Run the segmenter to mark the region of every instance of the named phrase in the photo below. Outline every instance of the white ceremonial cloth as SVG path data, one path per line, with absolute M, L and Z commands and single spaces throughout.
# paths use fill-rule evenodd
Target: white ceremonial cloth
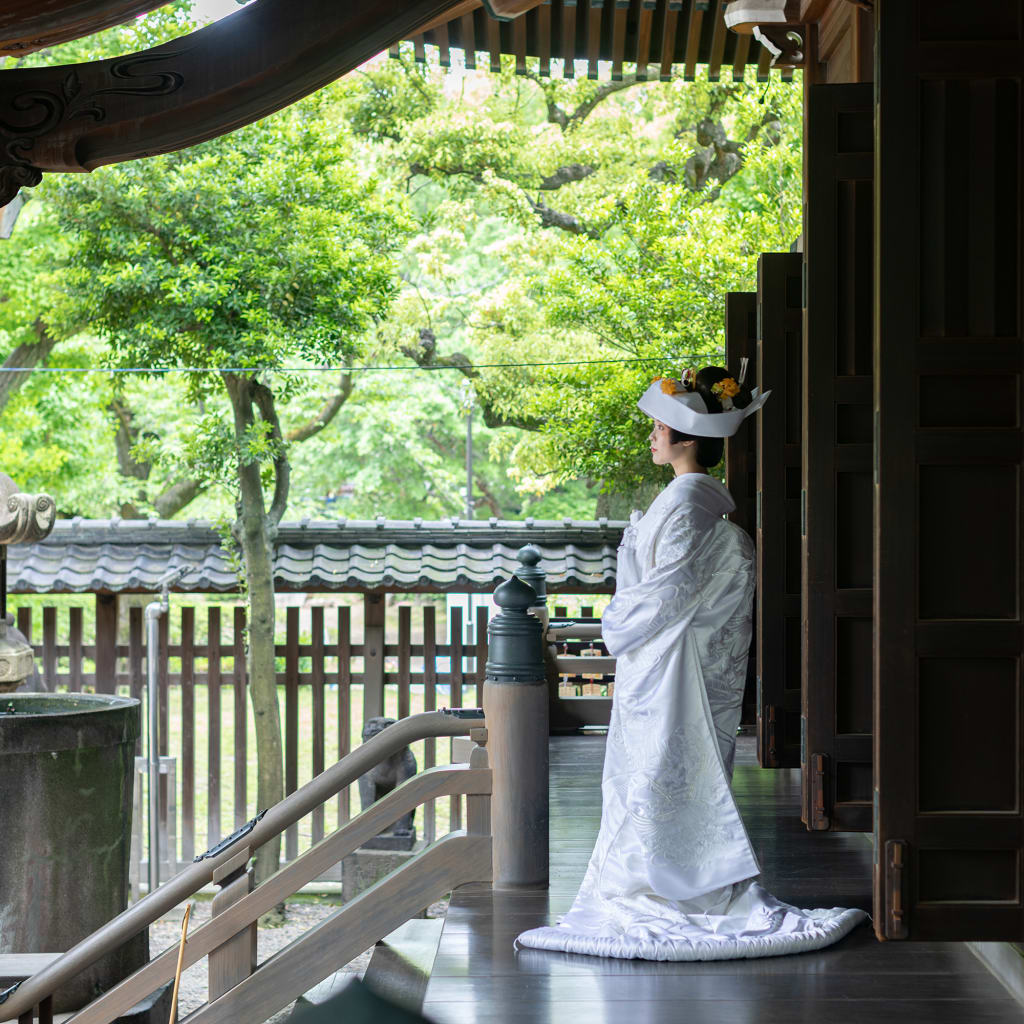
M 595 955 L 658 960 L 706 960 L 766 956 L 819 948 L 836 941 L 867 916 L 860 909 L 800 910 L 775 899 L 753 880 L 761 872 L 730 787 L 751 636 L 754 583 L 753 543 L 743 530 L 722 517 L 736 507 L 726 488 L 709 475 L 693 473 L 676 477 L 655 499 L 644 516 L 634 513 L 619 550 L 616 594 L 603 615 L 602 638 L 617 660 L 615 690 L 604 763 L 600 830 L 585 876 L 572 908 L 556 925 L 525 931 L 517 940 L 523 946 Z

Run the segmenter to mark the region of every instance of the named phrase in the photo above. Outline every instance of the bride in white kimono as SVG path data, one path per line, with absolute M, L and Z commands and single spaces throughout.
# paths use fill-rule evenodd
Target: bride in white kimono
M 760 869 L 730 788 L 750 640 L 754 582 L 753 545 L 746 532 L 722 517 L 736 507 L 726 488 L 704 470 L 720 461 L 724 442 L 769 396 L 754 397 L 722 369 L 708 367 L 682 381 L 656 380 L 637 403 L 655 422 L 650 437 L 653 462 L 672 465 L 676 474 L 642 517 L 635 511 L 619 550 L 616 594 L 602 617 L 602 639 L 617 660 L 615 690 L 605 757 L 600 831 L 581 888 L 569 912 L 556 925 L 529 930 L 517 938 L 522 946 L 613 957 L 679 961 L 758 957 L 816 949 L 837 941 L 867 916 L 857 909 L 801 910 L 775 899 L 755 881 Z

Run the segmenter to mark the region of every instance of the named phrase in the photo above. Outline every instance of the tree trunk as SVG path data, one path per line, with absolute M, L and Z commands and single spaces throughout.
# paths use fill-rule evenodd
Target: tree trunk
M 10 372 L 9 368 L 22 368 L 33 367 L 46 360 L 57 343 L 57 339 L 50 335 L 41 319 L 37 319 L 33 325 L 38 341 L 17 346 L 6 358 L 0 368 L 0 409 L 4 408 L 12 394 L 26 383 L 31 374 L 26 372 Z
M 249 613 L 247 662 L 250 694 L 254 712 L 258 770 L 257 802 L 260 809 L 268 808 L 283 799 L 283 763 L 281 729 L 275 670 L 275 611 L 271 537 L 273 525 L 266 511 L 258 461 L 243 462 L 240 457 L 238 466 L 239 510 L 236 533 L 241 545 L 246 574 Z M 225 373 L 224 378 L 233 408 L 236 439 L 241 449 L 254 420 L 253 401 L 255 382 L 247 378 Z M 278 838 L 260 848 L 256 856 L 256 879 L 259 883 L 275 872 L 279 867 L 280 842 Z

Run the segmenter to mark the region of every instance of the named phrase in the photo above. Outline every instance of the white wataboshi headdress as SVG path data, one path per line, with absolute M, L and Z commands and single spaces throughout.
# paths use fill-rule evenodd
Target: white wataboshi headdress
M 668 378 L 654 380 L 637 402 L 641 411 L 680 432 L 698 437 L 730 437 L 738 431 L 744 420 L 762 407 L 770 395 L 770 390 L 760 394 L 755 388 L 752 402 L 744 408 L 729 408 L 717 413 L 709 413 L 703 398 L 697 392 L 686 390 L 684 384 Z

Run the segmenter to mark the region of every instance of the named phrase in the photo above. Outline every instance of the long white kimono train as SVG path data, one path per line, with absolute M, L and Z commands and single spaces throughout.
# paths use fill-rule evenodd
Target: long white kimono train
M 777 900 L 752 880 L 761 872 L 730 789 L 750 641 L 754 577 L 752 540 L 741 529 L 721 517 L 736 507 L 727 490 L 712 477 L 694 473 L 676 477 L 626 530 L 619 553 L 617 591 L 602 617 L 602 638 L 617 661 L 615 692 L 604 763 L 601 830 L 574 905 L 557 925 L 529 930 L 517 939 L 522 946 L 614 957 L 680 961 L 758 957 L 816 949 L 837 941 L 867 916 L 859 909 L 801 910 Z

